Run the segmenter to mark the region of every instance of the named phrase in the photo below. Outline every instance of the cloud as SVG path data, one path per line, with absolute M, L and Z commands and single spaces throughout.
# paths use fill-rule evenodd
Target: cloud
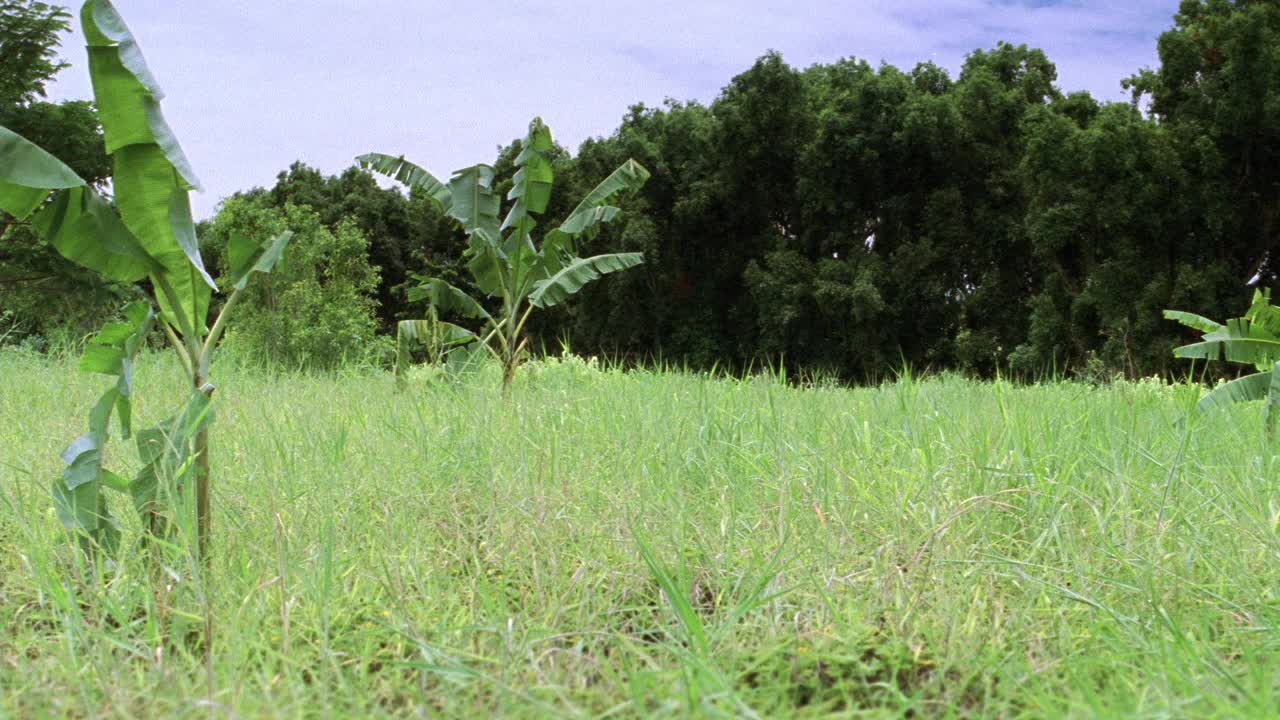
M 443 176 L 452 168 L 492 159 L 497 146 L 519 136 L 532 115 L 541 114 L 567 147 L 613 130 L 631 103 L 658 104 L 666 97 L 710 101 L 729 80 L 767 50 L 776 49 L 798 68 L 850 56 L 907 67 L 930 60 L 957 73 L 967 52 L 1005 40 L 1044 48 L 1058 65 L 1060 84 L 1066 90 L 1084 89 L 1106 99 L 1120 99 L 1120 79 L 1155 62 L 1155 39 L 1171 22 L 1177 0 L 1022 2 L 1001 0 L 651 0 L 644 2 L 545 0 L 541 2 L 440 3 L 435 0 L 225 0 L 216 4 L 186 0 L 115 0 L 142 45 L 154 73 L 169 93 L 163 108 L 208 189 L 194 201 L 198 216 L 208 216 L 220 198 L 237 190 L 272 183 L 276 174 L 298 158 L 327 172 L 340 172 L 360 153 L 372 150 L 405 154 Z M 64 42 L 65 54 L 74 64 L 51 89 L 56 98 L 89 97 L 79 36 Z

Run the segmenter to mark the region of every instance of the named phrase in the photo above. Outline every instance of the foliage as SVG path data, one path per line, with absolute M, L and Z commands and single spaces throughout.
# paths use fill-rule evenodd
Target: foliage
M 1228 320 L 1224 325 L 1188 312 L 1166 310 L 1164 316 L 1202 333 L 1201 341 L 1174 349 L 1174 355 L 1179 358 L 1210 361 L 1219 360 L 1253 366 L 1258 372 L 1221 384 L 1201 399 L 1197 405 L 1197 412 L 1215 410 L 1234 403 L 1266 400 L 1266 427 L 1269 433 L 1274 433 L 1280 420 L 1280 309 L 1270 303 L 1270 291 L 1256 291 L 1250 307 L 1244 317 Z
M 89 48 L 89 66 L 112 167 L 113 203 L 64 163 L 11 130 L 0 127 L 0 209 L 20 220 L 30 217 L 30 225 L 63 256 L 108 279 L 128 284 L 147 278 L 156 294 L 158 321 L 148 303 L 130 305 L 125 323 L 107 324 L 85 350 L 81 368 L 118 378 L 90 413 L 89 430 L 62 453 L 67 468 L 52 490 L 64 525 L 92 547 L 112 551 L 118 538 L 105 498 L 107 489 L 130 494 L 153 537 L 165 536 L 175 516 L 191 512 L 186 497 L 193 488 L 199 556 L 207 562 L 210 519 L 208 436 L 209 406 L 215 387 L 208 381 L 213 351 L 251 274 L 270 271 L 281 258 L 290 233 L 282 233 L 265 246 L 245 236 L 233 236 L 227 247 L 228 283 L 234 290 L 211 327 L 206 322 L 214 281 L 203 264 L 190 211 L 189 191 L 197 187 L 195 176 L 158 107 L 162 93 L 144 63 L 132 34 L 109 0 L 87 0 L 81 10 L 81 22 Z M 137 434 L 143 469 L 128 482 L 103 467 L 103 450 L 112 413 L 117 415 L 123 437 L 131 434 L 132 363 L 153 321 L 162 325 L 187 374 L 185 398 L 174 418 Z
M 1160 67 L 1143 71 L 1126 81 L 1137 103 L 1149 99 L 1152 114 L 1173 133 L 1188 162 L 1201 176 L 1192 195 L 1199 210 L 1212 218 L 1231 241 L 1219 250 L 1246 279 L 1254 275 L 1270 283 L 1280 277 L 1280 266 L 1276 261 L 1280 222 L 1280 85 L 1280 3 L 1245 0 L 1183 0 L 1174 19 L 1174 27 L 1159 37 Z
M 1197 307 L 1212 315 L 1227 315 L 1242 283 L 1275 284 L 1272 256 L 1280 249 L 1276 148 L 1273 96 L 1280 70 L 1280 11 L 1274 3 L 1187 2 L 1160 44 L 1162 66 L 1129 84 L 1150 106 L 1099 102 L 1084 93 L 1063 94 L 1055 85 L 1057 70 L 1041 50 L 1006 44 L 972 53 L 957 77 L 929 64 L 906 70 L 852 59 L 795 71 L 771 53 L 731 81 L 712 105 L 669 103 L 663 108 L 634 107 L 611 137 L 587 141 L 559 173 L 571 180 L 632 156 L 654 172 L 627 215 L 597 241 L 603 251 L 644 251 L 646 266 L 585 294 L 584 302 L 536 327 L 545 344 L 566 336 L 581 351 L 682 360 L 696 366 L 746 367 L 763 359 L 783 357 L 792 368 L 832 368 L 846 379 L 876 378 L 901 361 L 986 375 L 1012 370 L 1024 377 L 1073 372 L 1090 363 L 1131 376 L 1173 372 L 1170 352 L 1179 338 L 1158 316 L 1163 307 Z
M 260 197 L 237 197 L 227 200 L 207 227 L 204 243 L 225 284 L 228 268 L 226 253 L 234 236 L 269 237 L 291 230 L 289 259 L 268 278 L 245 289 L 246 303 L 237 313 L 236 326 L 227 332 L 222 352 L 259 364 L 296 369 L 328 369 L 365 357 L 375 345 L 376 318 L 373 294 L 378 286 L 378 270 L 368 263 L 368 242 L 354 220 L 340 220 L 330 229 L 309 206 L 271 207 Z
M 469 239 L 464 258 L 479 291 L 501 302 L 501 311 L 492 315 L 481 303 L 442 278 L 420 277 L 422 284 L 410 292 L 409 300 L 427 300 L 434 311 L 484 321 L 483 331 L 473 337 L 503 363 L 503 392 L 508 391 L 527 344 L 522 332 L 533 310 L 558 305 L 601 276 L 641 264 L 640 253 L 611 253 L 582 258 L 577 255 L 578 242 L 593 240 L 602 225 L 612 222 L 622 211 L 609 203 L 618 194 L 641 187 L 650 173 L 633 160 L 628 160 L 588 193 L 557 228 L 545 233 L 540 248 L 533 238 L 536 219 L 548 209 L 555 175 L 550 157 L 554 147 L 550 129 L 535 117 L 514 162 L 517 167 L 507 199 L 514 201 L 499 225 L 500 199 L 494 188 L 494 167 L 478 165 L 456 171 L 448 186 L 402 157 L 374 154 L 359 157 L 361 165 L 391 177 L 433 198 L 449 216 L 459 223 Z M 401 321 L 398 341 L 398 368 L 406 357 L 405 344 L 432 335 L 452 345 L 467 341 L 469 332 L 453 324 L 440 325 L 444 330 L 424 330 L 420 321 Z
M 0 1 L 0 66 L 6 69 L 0 76 L 0 124 L 61 159 L 87 183 L 101 188 L 110 171 L 110 163 L 104 148 L 100 124 L 91 103 L 82 101 L 44 102 L 45 86 L 67 63 L 56 58 L 60 34 L 68 29 L 68 15 L 62 8 L 37 2 Z M 14 324 L 14 338 L 41 347 L 60 334 L 82 339 L 108 318 L 126 299 L 138 299 L 142 294 L 123 284 L 105 280 L 64 260 L 31 229 L 0 210 L 0 305 L 9 313 Z
M 342 221 L 351 221 L 368 240 L 368 259 L 380 271 L 375 296 L 379 332 L 395 334 L 397 320 L 411 311 L 405 292 L 415 283 L 410 276 L 412 270 L 422 270 L 445 277 L 456 283 L 464 283 L 465 269 L 457 263 L 456 248 L 465 239 L 433 200 L 411 190 L 408 197 L 395 188 L 381 188 L 369 173 L 354 166 L 337 175 L 328 176 L 301 163 L 296 163 L 280 174 L 274 187 L 241 193 L 280 210 L 289 205 L 307 207 L 317 213 L 321 223 L 333 232 Z
M 45 95 L 45 86 L 67 63 L 57 60 L 56 51 L 60 34 L 70 30 L 70 15 L 64 8 L 35 0 L 0 0 L 0 66 L 6 69 L 0 76 L 0 108 L 27 103 Z
M 113 554 L 121 535 L 109 508 L 105 491 L 109 489 L 131 494 L 140 513 L 157 516 L 160 510 L 156 505 L 158 485 L 153 475 L 143 482 L 131 482 L 102 467 L 112 414 L 117 414 L 121 437 L 129 440 L 132 430 L 133 365 L 156 316 L 147 302 L 130 304 L 125 311 L 126 321 L 105 326 L 90 343 L 80 362 L 80 370 L 114 376 L 115 384 L 102 395 L 89 416 L 89 431 L 75 440 L 63 453 L 62 458 L 67 467 L 52 485 L 52 492 L 63 528 L 75 531 L 87 550 L 100 547 Z M 155 442 L 159 430 L 151 430 L 148 442 Z
M 728 82 L 714 101 L 631 107 L 613 134 L 584 142 L 573 154 L 553 144 L 544 153 L 558 186 L 543 215 L 560 219 L 602 177 L 632 157 L 653 175 L 628 201 L 628 213 L 600 229 L 593 252 L 644 255 L 645 265 L 579 291 L 583 300 L 530 315 L 523 331 L 531 348 L 568 340 L 583 353 L 741 369 L 783 358 L 791 370 L 828 370 L 845 380 L 875 379 L 897 364 L 1034 378 L 1053 373 L 1138 376 L 1174 372 L 1171 351 L 1180 340 L 1158 312 L 1165 307 L 1195 307 L 1211 317 L 1227 317 L 1242 284 L 1276 285 L 1280 208 L 1276 88 L 1280 86 L 1280 6 L 1273 2 L 1186 0 L 1158 44 L 1160 64 L 1127 80 L 1134 103 L 1107 103 L 1058 89 L 1056 67 L 1040 49 L 1005 43 L 971 52 L 958 74 L 928 63 L 900 68 L 851 58 L 798 70 L 770 52 Z M 486 297 L 457 252 L 469 240 L 427 190 L 381 188 L 369 174 L 353 167 L 331 177 L 296 163 L 270 188 L 245 192 L 281 210 L 288 204 L 311 207 L 331 233 L 344 218 L 353 220 L 368 240 L 370 262 L 380 269 L 375 298 L 379 332 L 391 336 L 412 313 L 409 293 L 422 277 L 439 278 L 474 298 Z M 0 301 L 29 333 L 64 325 L 84 336 L 107 299 L 136 300 L 136 291 L 77 273 L 21 226 L 0 247 Z M 94 142 L 90 109 L 40 104 L 36 92 L 0 122 L 28 136 L 94 184 L 106 158 Z M 500 197 L 513 188 L 522 142 L 503 147 L 493 164 L 492 192 Z M 486 311 L 499 312 L 498 301 L 483 300 Z

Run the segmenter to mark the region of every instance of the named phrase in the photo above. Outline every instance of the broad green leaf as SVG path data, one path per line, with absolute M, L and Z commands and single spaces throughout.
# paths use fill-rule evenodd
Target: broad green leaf
M 115 375 L 117 379 L 116 386 L 106 394 L 91 413 L 90 430 L 105 439 L 107 421 L 113 408 L 117 411 L 123 437 L 128 438 L 131 432 L 132 365 L 138 352 L 143 346 L 154 321 L 155 315 L 149 303 L 136 301 L 125 309 L 126 322 L 110 323 L 92 339 L 81 358 L 80 370 Z
M 454 324 L 433 319 L 418 319 L 414 320 L 399 321 L 397 328 L 397 359 L 394 371 L 397 380 L 401 380 L 410 363 L 410 345 L 426 345 L 438 359 L 441 353 L 476 341 L 478 337 L 472 332 Z
M 117 420 L 120 426 L 122 439 L 129 439 L 132 434 L 132 427 L 131 396 L 122 391 L 117 396 L 115 405 L 116 409 Z M 120 387 L 131 385 L 131 360 L 127 358 L 120 383 Z
M 63 257 L 113 280 L 130 283 L 165 271 L 165 266 L 147 251 L 105 200 L 90 188 L 79 187 L 57 192 L 51 201 L 32 217 L 33 226 Z
M 499 249 L 495 247 L 482 246 L 476 251 L 468 262 L 468 268 L 472 275 L 478 288 L 488 296 L 496 296 L 502 293 L 506 287 L 507 278 L 510 268 Z
M 117 383 L 102 395 L 89 414 L 88 432 L 80 436 L 65 449 L 61 456 L 66 466 L 61 476 L 53 485 L 53 495 L 62 523 L 66 529 L 85 532 L 92 542 L 109 551 L 113 550 L 120 534 L 110 519 L 106 498 L 99 492 L 101 484 L 119 490 L 125 486 L 118 476 L 103 469 L 103 449 L 108 437 L 108 428 L 113 411 L 118 414 L 122 435 L 127 438 L 131 431 L 131 365 L 155 317 L 147 303 L 134 303 L 125 309 L 126 322 L 109 323 L 91 340 L 80 362 L 81 370 L 117 375 Z
M 509 226 L 504 222 L 503 230 L 510 229 L 501 245 L 503 254 L 510 255 L 520 247 L 532 244 L 531 236 L 538 223 L 530 216 L 526 214 L 519 220 L 514 222 Z M 519 202 L 515 206 L 520 207 Z M 513 212 L 517 209 L 513 207 Z
M 116 473 L 103 469 L 100 474 L 99 480 L 102 485 L 118 492 L 124 493 L 128 493 L 129 489 L 129 481 Z
M 142 246 L 165 267 L 164 275 L 176 293 L 180 307 L 173 309 L 169 298 L 161 292 L 157 297 L 162 310 L 168 314 L 181 312 L 199 335 L 204 326 L 212 290 L 217 288 L 204 266 L 196 242 L 187 193 L 178 183 L 178 176 L 157 145 L 131 145 L 115 151 L 113 182 L 116 202 L 121 217 Z
M 609 210 L 605 209 L 610 198 L 623 191 L 640 189 L 651 175 L 641 164 L 629 159 L 588 194 L 560 226 L 559 231 L 571 236 L 585 235 L 589 238 L 593 235 L 598 225 L 613 220 L 617 214 L 616 209 Z
M 1169 310 L 1165 310 L 1163 314 L 1165 319 L 1174 320 L 1188 327 L 1207 333 L 1215 332 L 1224 330 L 1225 326 L 1216 322 L 1196 314 L 1179 311 Z
M 527 135 L 522 142 L 522 153 L 517 157 L 516 165 L 522 164 L 522 158 L 535 153 L 545 155 L 554 149 L 554 143 L 550 129 L 540 117 L 535 117 L 530 123 Z
M 62 474 L 62 482 L 68 490 L 74 490 L 83 485 L 97 482 L 101 466 L 101 435 L 91 432 L 80 436 L 63 451 L 62 460 L 67 465 Z
M 169 216 L 169 223 L 176 239 L 190 263 L 192 268 L 213 291 L 218 289 L 215 282 L 204 266 L 201 256 L 190 204 L 190 196 L 186 190 L 172 193 L 170 197 Z
M 84 482 L 70 488 L 63 479 L 54 480 L 52 489 L 58 516 L 63 527 L 68 530 L 76 530 L 91 533 L 97 530 L 100 521 L 99 508 L 99 486 L 92 482 Z
M 89 432 L 100 443 L 104 443 L 108 435 L 108 428 L 111 416 L 116 406 L 119 395 L 119 389 L 118 385 L 109 389 L 103 394 L 90 412 L 89 419 Z
M 487 351 L 481 342 L 458 342 L 445 354 L 445 364 L 449 372 L 456 375 L 468 372 L 480 366 L 487 357 Z
M 128 338 L 136 332 L 136 327 L 129 322 L 114 322 L 105 324 L 89 342 L 93 345 L 100 345 L 115 346 L 123 344 Z
M 155 319 L 155 314 L 149 302 L 136 302 L 127 307 L 125 312 L 131 331 L 129 335 L 117 343 L 124 351 L 124 356 L 120 378 L 118 386 L 123 397 L 127 398 L 132 395 L 132 364 L 137 354 L 145 344 L 147 335 L 150 331 Z
M 42 204 L 53 190 L 84 186 L 86 182 L 61 161 L 21 136 L 0 125 L 0 210 L 23 220 Z
M 512 289 L 512 294 L 517 297 L 525 297 L 535 281 L 543 279 L 549 275 L 539 275 L 538 270 L 539 263 L 542 257 L 530 238 L 526 235 L 523 240 L 510 245 L 507 250 L 507 267 L 510 277 L 509 281 Z
M 449 188 L 426 170 L 406 160 L 403 155 L 398 157 L 377 153 L 369 153 L 355 158 L 362 168 L 374 171 L 392 178 L 412 188 L 421 190 L 437 201 L 447 213 L 452 205 L 452 196 Z
M 1266 398 L 1272 382 L 1272 372 L 1263 372 L 1244 377 L 1222 384 L 1204 396 L 1197 404 L 1197 411 L 1202 413 L 1221 409 L 1235 403 L 1256 401 Z
M 83 546 L 88 553 L 99 547 L 109 554 L 114 552 L 119 540 L 119 532 L 110 517 L 106 499 L 101 493 L 102 479 L 107 473 L 101 468 L 102 456 L 101 444 L 105 435 L 105 430 L 82 435 L 63 452 L 62 457 L 67 466 L 60 477 L 53 481 L 51 491 L 60 522 L 65 529 L 81 535 L 88 542 Z M 90 422 L 105 426 L 106 418 Z
M 109 0 L 87 0 L 80 15 L 89 49 L 89 68 L 107 149 L 113 160 L 113 187 L 121 218 L 144 249 L 164 267 L 163 276 L 177 297 L 159 296 L 161 308 L 174 322 L 180 314 L 197 334 L 202 334 L 211 292 L 216 287 L 201 259 L 187 192 L 200 186 L 176 139 L 164 119 L 159 104 L 164 95 L 148 69 L 136 41 Z
M 521 292 L 528 288 L 535 287 L 538 282 L 546 280 L 562 270 L 577 259 L 573 254 L 574 246 L 572 236 L 554 230 L 544 238 L 541 249 L 533 258 L 529 258 L 530 264 L 529 268 L 521 268 Z
M 476 339 L 475 333 L 452 323 L 428 319 L 400 321 L 398 325 L 398 335 L 403 341 L 423 343 L 437 342 L 447 345 L 465 344 Z
M 544 212 L 550 199 L 554 178 L 554 172 L 548 155 L 554 146 L 550 130 L 539 118 L 535 118 L 530 125 L 528 134 L 521 143 L 522 148 L 514 163 L 518 169 L 513 178 L 513 186 L 506 197 L 515 202 L 500 229 L 516 228 L 517 235 L 525 234 L 533 228 L 529 214 L 540 214 Z
M 548 271 L 547 276 L 559 271 L 563 266 L 575 259 L 576 249 L 572 236 L 568 235 L 557 230 L 547 234 L 543 239 L 539 263 L 543 269 Z
M 103 449 L 108 436 L 108 427 L 113 410 L 118 413 L 123 437 L 129 437 L 131 430 L 131 413 L 129 395 L 131 391 L 131 363 L 154 317 L 146 303 L 135 303 L 125 310 L 129 322 L 108 324 L 91 342 L 81 360 L 82 370 L 118 375 L 117 383 L 103 394 L 90 412 L 88 432 L 80 436 L 65 449 L 61 456 L 66 466 L 61 477 L 53 484 L 53 494 L 61 521 L 66 528 L 85 532 L 93 542 L 110 551 L 118 540 L 118 531 L 110 520 L 106 499 L 100 495 L 99 486 L 103 483 L 120 490 L 119 477 L 102 469 Z
M 79 369 L 84 372 L 88 372 L 112 375 L 119 375 L 123 368 L 124 352 L 122 348 L 105 345 L 91 345 L 86 348 L 79 361 Z
M 414 320 L 406 320 L 398 322 L 398 337 L 403 340 L 409 342 L 422 342 L 431 336 L 431 321 L 426 319 L 418 319 Z
M 476 333 L 455 324 L 443 321 L 437 321 L 439 341 L 444 345 L 450 347 L 468 344 L 478 339 Z
M 433 278 L 428 280 L 422 285 L 409 291 L 408 299 L 412 301 L 428 300 L 439 312 L 459 314 L 469 318 L 493 320 L 480 303 L 463 291 L 441 279 Z
M 578 258 L 547 279 L 536 283 L 529 299 L 534 306 L 542 308 L 553 306 L 576 293 L 585 285 L 603 275 L 627 269 L 643 263 L 643 256 L 639 253 L 621 253 L 600 255 L 588 258 Z
M 616 206 L 603 205 L 585 210 L 572 217 L 572 223 L 565 223 L 558 229 L 562 232 L 572 235 L 581 234 L 594 227 L 611 222 L 622 212 Z
M 266 246 L 260 246 L 257 242 L 238 234 L 232 236 L 228 244 L 228 258 L 230 281 L 236 290 L 244 289 L 253 273 L 271 273 L 282 260 L 285 250 L 293 235 L 292 231 L 285 231 L 271 239 Z
M 51 490 L 59 520 L 63 527 L 78 537 L 84 550 L 89 554 L 99 550 L 109 556 L 115 553 L 119 544 L 120 532 L 110 514 L 105 496 L 97 483 L 82 485 L 74 489 L 67 488 L 61 480 L 54 480 Z
M 1264 367 L 1268 367 L 1280 358 L 1280 340 L 1262 338 L 1235 337 L 1224 339 L 1197 343 L 1180 347 L 1174 350 L 1175 357 L 1187 359 L 1224 360 Z
M 1257 328 L 1263 328 L 1270 336 L 1280 336 L 1280 309 L 1270 304 L 1271 294 L 1269 287 L 1256 291 L 1250 308 L 1245 317 Z
M 211 399 L 202 392 L 195 391 L 178 414 L 153 427 L 137 433 L 136 443 L 139 456 L 144 465 L 128 486 L 137 511 L 146 518 L 154 510 L 159 499 L 167 493 L 174 493 L 190 477 L 194 455 L 193 443 L 196 434 L 212 420 Z
M 139 46 L 122 18 L 109 0 L 87 0 L 82 7 L 81 20 L 88 47 L 90 76 L 94 87 L 95 101 L 105 137 L 107 154 L 115 155 L 117 150 L 132 145 L 153 145 L 162 150 L 165 158 L 177 173 L 184 189 L 199 189 L 200 184 L 163 116 L 159 104 L 164 94 L 147 66 Z
M 167 457 L 184 457 L 184 448 L 188 441 L 203 427 L 211 421 L 211 399 L 202 392 L 194 391 L 179 413 L 155 426 L 139 432 L 136 442 L 139 456 L 144 464 L 150 464 Z
M 481 164 L 456 171 L 449 185 L 453 202 L 448 211 L 450 216 L 459 221 L 471 240 L 470 246 L 474 252 L 485 245 L 496 249 L 500 242 L 499 219 L 500 200 L 492 188 L 494 173 L 492 166 Z

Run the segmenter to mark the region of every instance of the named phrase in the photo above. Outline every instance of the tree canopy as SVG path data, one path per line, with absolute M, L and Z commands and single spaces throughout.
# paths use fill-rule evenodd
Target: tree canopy
M 651 178 L 595 242 L 593 253 L 644 253 L 645 265 L 582 289 L 582 301 L 532 317 L 533 348 L 568 339 L 575 351 L 739 368 L 769 361 L 857 380 L 880 376 L 903 363 L 986 375 L 1009 371 L 1029 377 L 1087 367 L 1134 374 L 1172 371 L 1171 349 L 1189 338 L 1159 313 L 1170 306 L 1218 317 L 1238 316 L 1248 296 L 1246 285 L 1274 286 L 1280 268 L 1280 1 L 1184 0 L 1158 43 L 1160 64 L 1122 80 L 1133 102 L 1106 102 L 1058 88 L 1056 65 L 1041 50 L 1006 42 L 970 53 L 958 74 L 929 63 L 906 69 L 851 58 L 797 69 L 772 51 L 730 80 L 711 103 L 673 101 L 628 109 L 615 131 L 570 150 L 556 145 L 546 153 L 558 182 L 547 212 L 561 218 L 596 180 L 631 157 L 651 171 Z M 378 278 L 367 290 L 380 333 L 417 314 L 408 301 L 412 270 L 482 297 L 458 259 L 467 240 L 426 193 L 381 187 L 368 172 L 352 167 L 333 177 L 296 163 L 270 188 L 242 192 L 263 208 L 309 207 L 330 233 L 343 226 L 367 239 L 365 259 Z M 106 175 L 96 123 L 89 106 L 43 105 L 35 99 L 61 62 L 39 48 L 25 52 L 25 85 L 4 92 L 28 134 L 90 180 Z M 512 141 L 494 159 L 494 189 L 505 197 L 517 171 L 518 143 Z M 61 16 L 37 3 L 11 3 L 31 22 L 55 28 L 42 47 L 51 48 Z

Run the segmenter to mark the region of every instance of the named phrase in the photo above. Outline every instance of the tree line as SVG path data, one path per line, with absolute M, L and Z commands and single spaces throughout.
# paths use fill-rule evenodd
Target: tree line
M 592 253 L 644 253 L 644 265 L 587 287 L 580 302 L 533 318 L 527 329 L 533 346 L 651 361 L 734 368 L 770 363 L 851 380 L 874 379 L 901 365 L 1028 376 L 1077 371 L 1141 375 L 1175 371 L 1171 350 L 1189 337 L 1160 311 L 1174 306 L 1217 318 L 1239 315 L 1255 286 L 1272 287 L 1280 268 L 1280 0 L 1185 0 L 1158 43 L 1159 65 L 1122 80 L 1133 101 L 1108 102 L 1058 89 L 1056 67 L 1041 50 L 1006 43 L 970 54 L 956 77 L 928 62 L 908 70 L 851 59 L 800 69 L 769 52 L 728 83 L 714 101 L 631 107 L 613 134 L 550 152 L 558 184 L 547 214 L 562 218 L 594 182 L 631 157 L 650 170 L 651 179 L 626 202 L 627 213 L 593 242 Z M 299 162 L 280 174 L 274 186 L 238 192 L 200 230 L 206 256 L 215 268 L 236 231 L 293 229 L 296 258 L 256 291 L 266 295 L 233 342 L 255 357 L 294 366 L 323 366 L 359 357 L 386 363 L 396 322 L 423 314 L 406 297 L 414 274 L 440 277 L 470 293 L 475 290 L 460 257 L 466 239 L 429 198 L 384 188 L 357 166 L 331 177 Z M 0 254 L 0 336 L 46 338 L 95 325 L 104 309 L 136 292 L 79 273 L 20 226 L 8 222 Z M 42 101 L 43 84 L 56 73 L 57 11 L 30 2 L 0 2 L 0 34 L 43 26 L 38 62 L 4 63 L 21 71 L 0 82 L 0 122 L 62 157 L 90 183 L 107 177 L 107 166 L 91 105 Z M 516 168 L 514 141 L 497 153 L 497 190 L 505 194 Z

